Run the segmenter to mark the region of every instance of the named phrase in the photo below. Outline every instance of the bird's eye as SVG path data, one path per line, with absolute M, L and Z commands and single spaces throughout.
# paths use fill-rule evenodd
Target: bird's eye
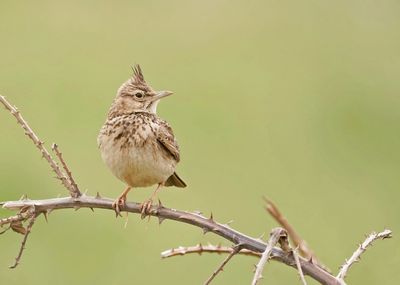
M 138 92 L 134 94 L 135 97 L 140 99 L 144 97 L 144 94 L 140 92 Z

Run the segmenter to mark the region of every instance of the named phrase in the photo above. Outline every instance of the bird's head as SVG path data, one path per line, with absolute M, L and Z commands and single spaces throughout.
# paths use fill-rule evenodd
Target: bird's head
M 155 91 L 147 84 L 145 80 L 141 69 L 139 65 L 135 65 L 133 68 L 133 76 L 121 85 L 117 92 L 117 95 L 110 110 L 110 115 L 115 112 L 119 114 L 144 111 L 152 113 L 156 113 L 158 102 L 163 98 L 173 94 L 171 91 Z

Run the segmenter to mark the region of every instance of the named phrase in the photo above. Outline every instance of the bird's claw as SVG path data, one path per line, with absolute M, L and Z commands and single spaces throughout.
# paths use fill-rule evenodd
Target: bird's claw
M 112 207 L 114 208 L 116 215 L 116 217 L 120 216 L 121 218 L 122 216 L 120 212 L 121 212 L 121 207 L 122 209 L 125 205 L 126 201 L 125 197 L 120 197 L 118 198 L 113 202 Z
M 152 207 L 152 203 L 153 203 L 152 199 L 150 199 L 146 201 L 141 204 L 141 218 L 143 219 L 148 215 L 149 215 L 151 207 Z

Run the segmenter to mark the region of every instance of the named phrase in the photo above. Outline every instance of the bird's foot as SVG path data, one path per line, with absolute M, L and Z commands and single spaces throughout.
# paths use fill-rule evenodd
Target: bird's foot
M 152 207 L 153 201 L 151 198 L 141 204 L 141 218 L 143 219 L 148 215 L 149 215 L 151 207 Z
M 121 208 L 125 207 L 126 199 L 126 197 L 124 196 L 120 196 L 113 202 L 112 206 L 114 209 L 116 213 L 116 217 L 120 216 L 121 218 L 122 216 L 120 212 L 121 212 Z

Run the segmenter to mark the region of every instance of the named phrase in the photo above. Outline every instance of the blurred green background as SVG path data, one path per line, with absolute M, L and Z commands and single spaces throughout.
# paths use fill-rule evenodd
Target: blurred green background
M 81 188 L 92 194 L 99 192 L 106 197 L 116 197 L 125 187 L 105 167 L 97 149 L 96 138 L 117 88 L 131 75 L 131 64 L 141 63 L 146 79 L 155 89 L 172 89 L 176 94 L 159 104 L 159 115 L 171 122 L 181 146 L 182 159 L 177 171 L 189 185 L 188 190 L 168 189 L 159 195 L 165 205 L 185 210 L 199 210 L 208 215 L 211 211 L 219 222 L 234 220 L 233 227 L 252 236 L 258 236 L 276 226 L 263 208 L 262 195 L 272 198 L 321 259 L 335 272 L 367 233 L 387 227 L 394 231 L 395 239 L 380 242 L 366 253 L 361 263 L 354 266 L 347 279 L 348 284 L 396 284 L 400 282 L 400 247 L 396 235 L 399 231 L 400 107 L 400 3 L 396 1 L 75 1 L 2 1 L 0 5 L 0 93 L 20 108 L 24 116 L 49 148 L 53 141 L 59 144 Z M 160 260 L 160 252 L 171 247 L 208 242 L 230 244 L 211 234 L 203 235 L 200 229 L 168 221 L 159 227 L 157 220 L 143 221 L 136 215 L 129 215 L 128 227 L 124 228 L 125 219 L 115 219 L 113 212 L 83 210 L 77 211 L 59 211 L 51 214 L 48 225 L 41 217 L 34 228 L 20 266 L 14 270 L 8 269 L 18 251 L 22 236 L 10 232 L 0 237 L 0 279 L 2 284 L 177 284 L 202 284 L 222 260 L 224 256 L 204 254 Z M 15 200 L 25 193 L 31 198 L 48 198 L 68 194 L 54 178 L 48 166 L 11 116 L 1 108 L 0 117 L 0 200 Z M 243 256 L 234 258 L 213 284 L 250 284 L 256 259 Z M 295 270 L 272 261 L 265 269 L 263 284 L 300 284 Z M 131 200 L 144 201 L 153 189 L 139 189 L 128 196 Z M 0 210 L 1 217 L 12 213 Z

